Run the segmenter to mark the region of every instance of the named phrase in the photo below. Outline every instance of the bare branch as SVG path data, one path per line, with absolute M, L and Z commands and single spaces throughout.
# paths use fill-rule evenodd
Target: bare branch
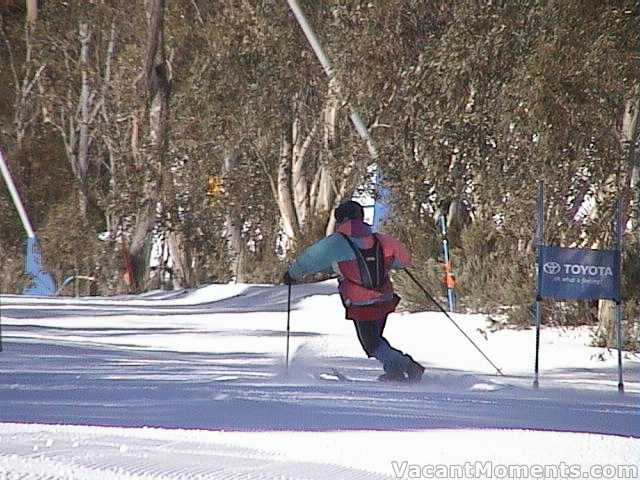
M 24 93 L 28 95 L 29 94 L 31 93 L 34 87 L 38 82 L 41 75 L 43 71 L 46 67 L 46 65 L 41 65 L 36 72 L 31 80 L 26 87 Z
M 301 137 L 298 137 L 295 145 L 294 146 L 294 162 L 298 162 L 301 164 L 303 164 L 309 147 L 314 137 L 318 127 L 319 121 L 316 119 L 311 129 L 304 139 L 304 141 L 301 140 Z
M 11 70 L 16 90 L 20 90 L 20 83 L 18 78 L 18 74 L 16 69 L 15 58 L 13 53 L 13 49 L 10 42 L 5 30 L 4 25 L 4 17 L 0 14 L 0 33 L 1 31 L 5 43 L 7 47 L 7 51 L 9 56 L 9 63 Z
M 199 8 L 195 0 L 191 0 L 191 3 L 196 13 L 196 17 L 201 24 L 204 24 L 204 21 Z

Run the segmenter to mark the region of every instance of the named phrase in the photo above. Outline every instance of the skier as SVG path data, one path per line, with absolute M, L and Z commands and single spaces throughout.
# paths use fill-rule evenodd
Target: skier
M 346 318 L 353 321 L 361 346 L 369 358 L 373 357 L 381 362 L 385 373 L 378 378 L 382 381 L 419 381 L 423 375 L 424 367 L 402 352 L 392 347 L 383 336 L 387 316 L 394 311 L 400 299 L 394 292 L 388 273 L 393 268 L 403 268 L 411 263 L 409 253 L 401 243 L 389 235 L 373 234 L 369 225 L 364 222 L 364 208 L 356 201 L 345 201 L 334 210 L 337 232 L 318 241 L 303 252 L 290 267 L 284 276 L 284 283 L 290 285 L 308 273 L 322 272 L 339 274 L 339 292 L 346 311 Z

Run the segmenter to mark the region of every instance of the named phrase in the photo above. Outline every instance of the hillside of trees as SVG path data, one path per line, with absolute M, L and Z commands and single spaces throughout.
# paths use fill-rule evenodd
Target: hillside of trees
M 294 253 L 334 229 L 330 211 L 342 200 L 367 187 L 374 159 L 350 122 L 351 108 L 360 113 L 376 146 L 389 190 L 393 214 L 384 227 L 411 246 L 418 274 L 436 294 L 443 294 L 438 217 L 447 216 L 461 308 L 507 315 L 513 323 L 524 326 L 530 321 L 534 292 L 536 200 L 538 181 L 546 184 L 546 239 L 550 244 L 591 248 L 611 248 L 616 199 L 622 199 L 625 230 L 624 287 L 628 342 L 637 341 L 640 312 L 640 5 L 634 0 L 305 0 L 299 2 L 336 68 L 329 82 L 285 0 L 81 0 L 33 2 L 0 1 L 0 145 L 39 237 L 45 265 L 59 284 L 72 274 L 93 277 L 92 294 L 132 293 L 155 288 L 186 288 L 213 282 L 277 282 Z M 0 293 L 20 293 L 29 280 L 24 274 L 25 234 L 4 183 L 0 187 Z M 612 302 L 545 304 L 547 319 L 564 324 L 602 322 L 602 343 L 612 341 L 609 323 Z M 406 308 L 424 308 L 428 303 L 398 274 Z

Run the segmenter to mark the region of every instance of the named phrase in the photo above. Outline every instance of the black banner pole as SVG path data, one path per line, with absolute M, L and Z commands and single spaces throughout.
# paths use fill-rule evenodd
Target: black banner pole
M 292 287 L 291 283 L 288 284 L 287 307 L 287 313 L 286 336 L 286 361 L 285 365 L 286 373 L 287 375 L 289 372 L 289 364 L 290 342 L 290 327 L 291 305 L 291 297 Z
M 621 280 L 622 270 L 621 266 L 623 237 L 622 224 L 622 200 L 618 198 L 616 211 L 615 230 L 615 247 L 617 264 L 616 267 L 618 271 L 616 278 L 618 294 L 618 298 L 616 298 L 616 329 L 617 339 L 618 361 L 618 392 L 624 392 L 622 357 L 623 338 L 622 317 L 621 286 Z
M 542 249 L 544 245 L 544 182 L 539 182 L 538 188 L 537 211 L 537 230 L 536 234 L 537 238 L 537 252 L 536 295 L 536 306 L 535 310 L 536 326 L 535 357 L 534 375 L 533 388 L 539 388 L 539 358 L 540 336 L 540 331 L 542 316 L 542 312 L 541 297 L 540 293 L 541 287 L 540 283 L 542 278 L 541 272 L 543 267 Z

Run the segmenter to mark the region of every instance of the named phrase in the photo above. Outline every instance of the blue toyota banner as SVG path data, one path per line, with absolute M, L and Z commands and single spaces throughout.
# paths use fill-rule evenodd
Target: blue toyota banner
M 620 300 L 620 253 L 615 250 L 595 250 L 542 246 L 540 253 L 540 263 L 538 267 L 538 277 L 539 295 L 544 298 L 563 299 L 579 299 L 586 300 L 605 299 Z

